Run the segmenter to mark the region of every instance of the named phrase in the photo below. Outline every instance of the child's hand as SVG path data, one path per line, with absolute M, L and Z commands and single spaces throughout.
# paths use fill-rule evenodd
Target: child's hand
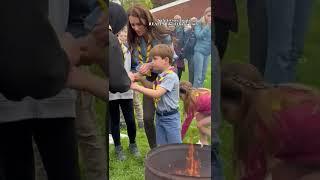
M 130 88 L 133 90 L 137 90 L 139 87 L 138 83 L 134 82 L 132 82 Z

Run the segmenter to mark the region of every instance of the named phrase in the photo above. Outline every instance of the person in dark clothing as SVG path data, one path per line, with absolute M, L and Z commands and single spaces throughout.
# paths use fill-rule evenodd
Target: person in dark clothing
M 172 30 L 170 29 L 172 32 L 171 34 L 173 41 L 174 50 L 177 56 L 175 59 L 174 63 L 177 69 L 177 73 L 180 81 L 182 74 L 182 72 L 185 71 L 185 67 L 183 54 L 182 52 L 183 44 L 185 36 L 184 29 L 183 25 L 177 25 L 172 27 Z M 174 19 L 179 22 L 179 19 L 181 22 L 181 17 L 180 15 L 176 15 L 175 17 L 174 15 Z
M 194 28 L 198 18 L 194 17 L 190 19 L 190 28 L 185 31 L 184 45 L 182 49 L 183 55 L 187 60 L 188 62 L 188 66 L 189 82 L 193 83 L 194 73 L 194 64 L 193 60 L 194 52 L 194 47 L 196 43 L 196 38 Z
M 215 4 L 214 23 L 215 29 L 214 36 L 214 40 L 218 50 L 220 57 L 221 61 L 223 59 L 225 52 L 227 48 L 230 30 L 232 32 L 237 32 L 238 30 L 238 21 L 237 14 L 236 1 L 234 0 L 215 0 Z

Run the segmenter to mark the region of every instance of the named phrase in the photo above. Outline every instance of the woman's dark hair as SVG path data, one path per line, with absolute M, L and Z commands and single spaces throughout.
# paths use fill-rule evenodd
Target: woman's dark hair
M 140 5 L 135 5 L 130 8 L 129 8 L 127 13 L 129 18 L 129 16 L 131 16 L 139 18 L 140 22 L 147 28 L 147 32 L 145 33 L 149 33 L 152 38 L 160 41 L 168 35 L 170 34 L 170 32 L 165 26 L 159 25 L 152 25 L 152 23 L 156 23 L 156 19 L 154 18 L 149 10 L 144 7 Z M 137 39 L 137 35 L 133 28 L 131 26 L 129 20 L 128 22 L 128 43 L 130 48 L 134 47 L 136 44 Z M 143 18 L 145 22 L 142 21 Z

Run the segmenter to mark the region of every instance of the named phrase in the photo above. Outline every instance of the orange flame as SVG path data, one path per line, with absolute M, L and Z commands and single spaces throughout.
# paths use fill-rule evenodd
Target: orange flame
M 186 160 L 186 169 L 184 170 L 178 170 L 177 169 L 176 174 L 185 175 L 196 177 L 200 177 L 200 161 L 195 159 L 195 154 L 194 145 L 192 144 L 190 144 L 187 155 Z

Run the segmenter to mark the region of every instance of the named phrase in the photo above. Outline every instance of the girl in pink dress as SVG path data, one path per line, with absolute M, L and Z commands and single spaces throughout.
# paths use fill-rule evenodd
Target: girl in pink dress
M 193 119 L 195 118 L 197 122 L 197 127 L 199 130 L 200 136 L 200 140 L 201 144 L 208 145 L 208 139 L 211 135 L 211 93 L 210 89 L 202 88 L 196 88 L 198 89 L 192 88 L 192 83 L 185 81 L 181 81 L 180 84 L 180 97 L 183 101 L 184 105 L 184 113 L 186 116 L 186 118 L 182 126 L 181 134 L 182 138 L 183 139 Z
M 320 180 L 320 174 L 320 132 L 320 97 L 319 92 L 311 88 L 301 85 L 296 84 L 270 85 L 265 83 L 262 76 L 256 68 L 249 64 L 229 64 L 222 67 L 221 91 L 222 109 L 224 118 L 233 125 L 234 145 L 234 157 L 233 161 L 237 179 L 244 180 L 266 180 L 269 176 L 273 180 Z

